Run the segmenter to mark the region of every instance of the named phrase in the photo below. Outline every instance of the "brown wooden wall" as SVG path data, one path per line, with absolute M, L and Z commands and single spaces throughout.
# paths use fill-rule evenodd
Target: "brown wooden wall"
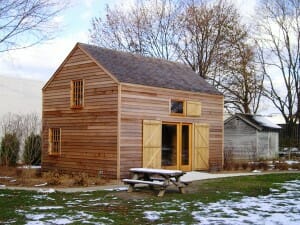
M 160 88 L 148 87 L 139 85 L 123 84 L 121 86 L 121 108 L 120 147 L 120 167 L 121 177 L 125 177 L 128 176 L 128 169 L 134 167 L 142 167 L 142 120 L 159 120 L 167 122 L 205 123 L 209 125 L 210 134 L 209 135 L 209 155 L 210 170 L 218 169 L 222 169 L 223 163 L 223 96 L 180 91 Z M 169 112 L 169 103 L 170 99 L 201 101 L 202 107 L 202 115 L 198 118 L 179 116 L 171 116 Z
M 87 172 L 91 174 L 97 174 L 101 170 L 104 176 L 112 178 L 116 178 L 117 172 L 117 144 L 118 116 L 117 112 L 118 108 L 118 84 L 77 47 L 60 71 L 54 77 L 43 90 L 43 144 L 42 165 L 43 171 L 54 170 L 56 169 L 68 172 Z M 70 81 L 76 79 L 84 79 L 84 108 L 75 110 L 70 108 Z M 56 127 L 61 128 L 61 156 L 48 156 L 48 130 L 52 127 Z

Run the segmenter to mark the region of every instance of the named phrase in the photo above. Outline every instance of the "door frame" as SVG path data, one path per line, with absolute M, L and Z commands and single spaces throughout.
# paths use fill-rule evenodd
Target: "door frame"
M 191 171 L 192 165 L 192 156 L 193 158 L 192 151 L 192 138 L 193 134 L 192 129 L 193 128 L 192 123 L 176 122 L 167 122 L 163 121 L 162 123 L 162 127 L 164 125 L 176 125 L 177 138 L 176 143 L 176 154 L 177 156 L 176 161 L 177 161 L 176 165 L 170 166 L 163 166 L 162 164 L 162 168 L 175 170 L 190 171 Z M 189 160 L 188 165 L 182 165 L 182 127 L 183 125 L 187 125 L 189 129 L 189 138 L 188 142 L 189 144 Z

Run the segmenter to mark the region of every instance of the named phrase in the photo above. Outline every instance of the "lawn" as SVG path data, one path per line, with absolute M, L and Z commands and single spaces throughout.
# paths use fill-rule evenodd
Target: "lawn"
M 0 224 L 106 224 L 230 224 L 300 224 L 300 173 L 286 173 L 284 174 L 273 174 L 254 176 L 236 177 L 193 182 L 188 189 L 188 193 L 183 195 L 171 190 L 167 191 L 163 198 L 156 197 L 152 190 L 142 189 L 132 193 L 111 191 L 80 192 L 78 193 L 46 192 L 7 190 L 0 190 Z

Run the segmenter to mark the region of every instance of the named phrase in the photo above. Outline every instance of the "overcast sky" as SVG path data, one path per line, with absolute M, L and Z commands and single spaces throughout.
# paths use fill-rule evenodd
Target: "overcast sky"
M 46 42 L 27 49 L 20 50 L 3 53 L 0 54 L 0 75 L 34 79 L 36 80 L 47 81 L 55 71 L 76 43 L 77 42 L 81 42 L 88 43 L 88 30 L 91 26 L 91 18 L 101 15 L 104 15 L 106 5 L 108 4 L 112 6 L 116 4 L 120 5 L 121 4 L 125 5 L 132 4 L 133 0 L 71 0 L 71 6 L 55 19 L 59 22 L 62 31 L 58 33 L 55 39 Z M 241 10 L 242 14 L 246 16 L 254 13 L 255 0 L 233 0 Z

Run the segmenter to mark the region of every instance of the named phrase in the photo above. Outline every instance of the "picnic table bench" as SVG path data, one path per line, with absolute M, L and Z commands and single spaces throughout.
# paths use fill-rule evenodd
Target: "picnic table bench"
M 129 170 L 132 174 L 132 178 L 130 179 L 123 179 L 124 183 L 129 185 L 128 192 L 132 192 L 133 191 L 136 184 L 143 184 L 148 185 L 152 188 L 156 186 L 160 187 L 160 190 L 158 196 L 160 197 L 164 196 L 165 191 L 168 186 L 173 184 L 174 185 L 178 188 L 181 193 L 185 193 L 185 189 L 184 189 L 188 184 L 190 182 L 185 182 L 180 180 L 180 177 L 184 175 L 186 173 L 185 172 L 178 170 L 155 169 L 148 168 L 132 168 Z

